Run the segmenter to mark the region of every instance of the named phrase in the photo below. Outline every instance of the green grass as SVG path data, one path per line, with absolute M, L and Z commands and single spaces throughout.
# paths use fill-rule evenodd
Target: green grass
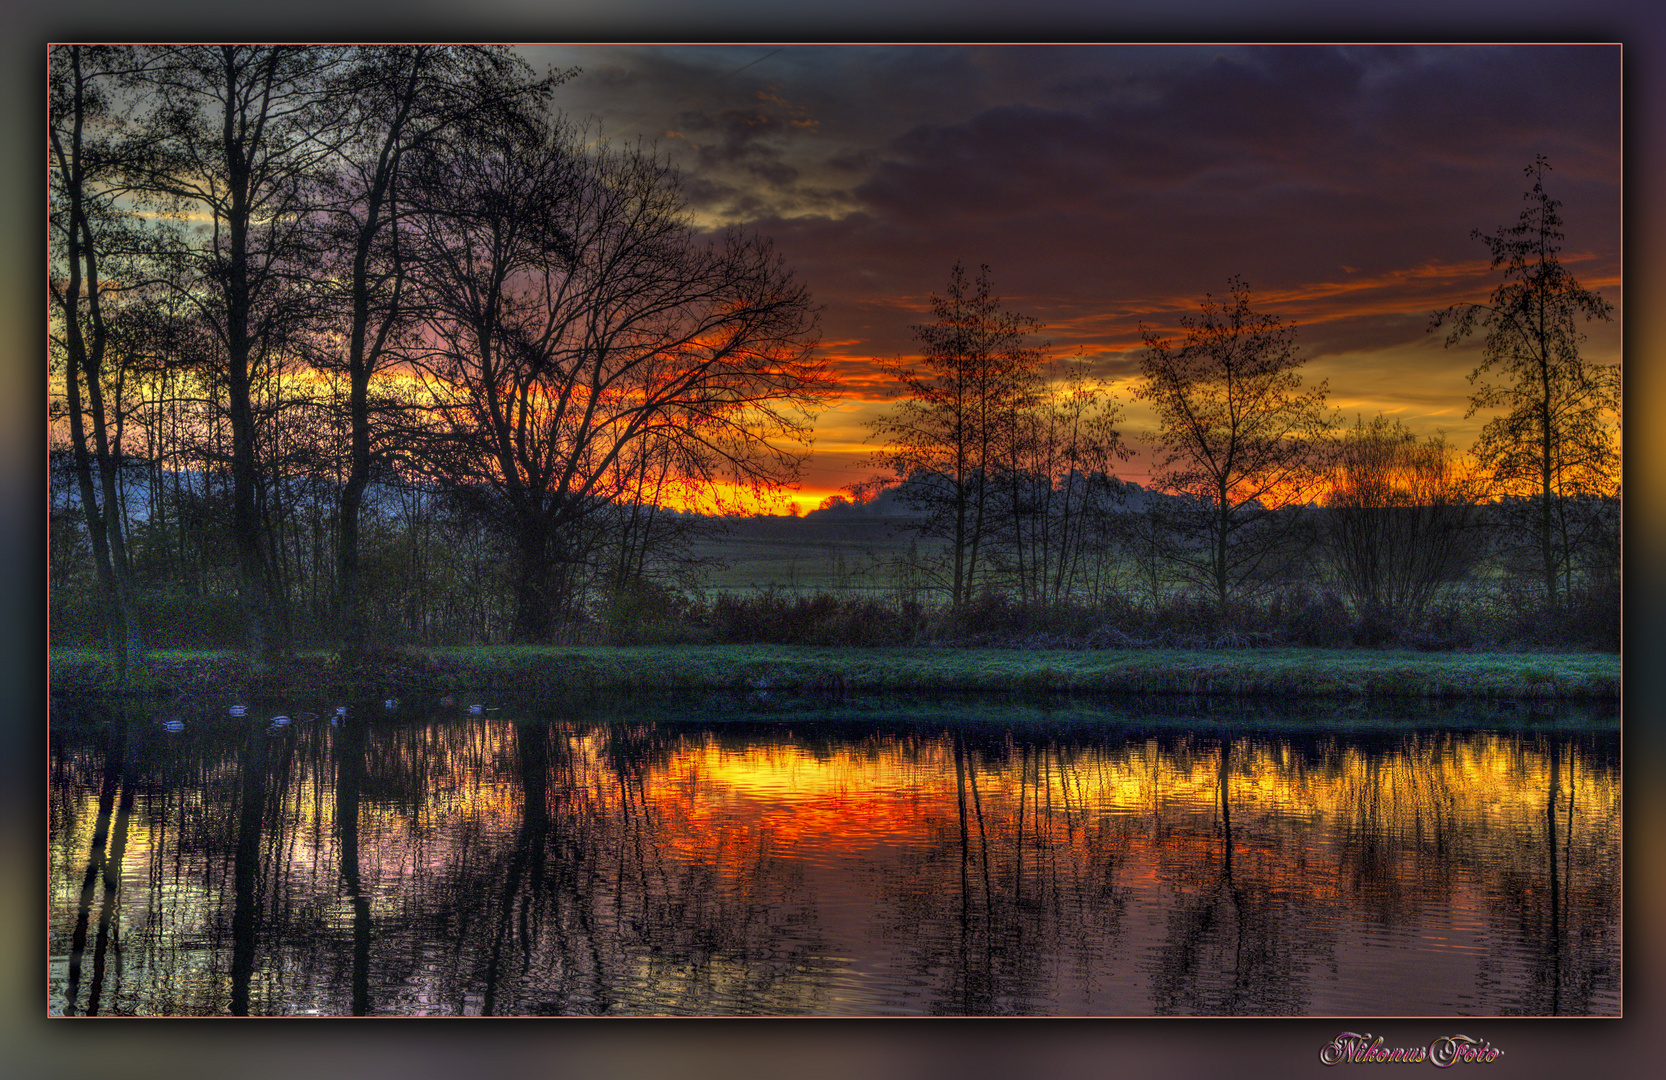
M 1618 699 L 1621 658 L 1610 654 L 1423 653 L 1288 648 L 1231 650 L 1039 650 L 927 648 L 822 648 L 757 645 L 688 646 L 628 647 L 502 647 L 413 649 L 383 658 L 366 671 L 344 672 L 326 653 L 303 653 L 277 664 L 263 678 L 252 677 L 238 653 L 154 652 L 132 688 L 159 691 L 244 687 L 268 689 L 364 686 L 442 690 L 468 687 L 539 695 L 602 691 L 814 690 L 837 685 L 848 695 L 974 691 L 1274 696 L 1292 698 Z M 64 648 L 53 653 L 53 689 L 111 689 L 111 671 L 100 653 Z
M 694 542 L 693 554 L 721 562 L 704 576 L 707 588 L 742 592 L 772 588 L 806 592 L 831 591 L 883 592 L 890 588 L 888 566 L 896 558 L 907 554 L 911 543 L 919 539 L 895 518 L 851 516 L 830 518 L 819 516 L 799 519 L 784 517 L 738 518 L 725 523 L 725 532 Z M 921 554 L 940 546 L 939 541 L 918 541 Z

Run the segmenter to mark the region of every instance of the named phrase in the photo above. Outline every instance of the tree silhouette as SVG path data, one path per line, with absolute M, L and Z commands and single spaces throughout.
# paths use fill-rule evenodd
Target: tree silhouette
M 1486 331 L 1481 362 L 1469 377 L 1476 386 L 1467 416 L 1495 408 L 1505 411 L 1485 424 L 1474 451 L 1480 465 L 1491 472 L 1498 494 L 1531 496 L 1536 511 L 1526 525 L 1540 558 L 1545 598 L 1553 605 L 1567 584 L 1574 552 L 1572 516 L 1580 509 L 1575 496 L 1611 496 L 1618 491 L 1618 452 L 1615 438 L 1619 407 L 1619 366 L 1589 363 L 1579 352 L 1585 337 L 1581 323 L 1611 319 L 1612 305 L 1581 285 L 1560 262 L 1561 204 L 1544 190 L 1544 174 L 1551 167 L 1543 154 L 1524 170 L 1532 184 L 1516 224 L 1486 236 L 1478 229 L 1470 234 L 1488 245 L 1493 270 L 1502 270 L 1503 278 L 1486 303 L 1459 304 L 1433 313 L 1430 330 L 1451 324 L 1445 344 L 1450 348 L 1480 328 Z M 1485 379 L 1495 373 L 1504 377 L 1499 383 Z
M 417 44 L 364 46 L 331 83 L 335 91 L 354 104 L 353 112 L 341 118 L 337 164 L 325 183 L 324 252 L 338 252 L 342 263 L 329 278 L 338 286 L 345 354 L 335 359 L 346 375 L 349 442 L 347 477 L 340 491 L 336 567 L 341 644 L 344 655 L 357 658 L 365 648 L 367 630 L 361 581 L 361 514 L 373 463 L 373 428 L 372 379 L 404 355 L 398 345 L 415 323 L 401 231 L 405 212 L 402 166 L 422 148 L 458 138 L 465 127 L 512 116 L 517 109 L 542 110 L 551 89 L 570 72 L 537 81 L 505 46 L 448 46 Z
M 263 666 L 281 645 L 282 630 L 260 466 L 261 418 L 257 403 L 264 377 L 293 354 L 294 340 L 307 322 L 311 265 L 306 228 L 316 181 L 331 161 L 342 101 L 326 93 L 327 77 L 341 61 L 342 49 L 308 46 L 195 44 L 151 47 L 133 77 L 132 91 L 150 98 L 139 147 L 144 151 L 128 166 L 132 184 L 157 209 L 206 221 L 207 242 L 188 244 L 171 254 L 185 269 L 179 284 L 213 339 L 231 436 L 232 540 L 238 559 L 238 581 L 252 664 Z
M 1156 504 L 1148 512 L 1159 527 L 1153 534 L 1162 555 L 1184 580 L 1212 591 L 1223 611 L 1232 597 L 1263 580 L 1287 558 L 1298 518 L 1278 511 L 1303 504 L 1323 478 L 1322 447 L 1334 421 L 1325 406 L 1327 384 L 1302 387 L 1295 326 L 1251 308 L 1249 287 L 1236 276 L 1229 281 L 1230 299 L 1223 303 L 1206 294 L 1199 316 L 1183 316 L 1184 340 L 1177 344 L 1143 327 L 1146 350 L 1140 361 L 1144 380 L 1135 395 L 1150 403 L 1159 420 L 1154 487 L 1177 498 Z
M 1476 493 L 1468 477 L 1460 474 L 1452 449 L 1440 435 L 1419 440 L 1403 423 L 1379 415 L 1369 424 L 1360 419 L 1340 440 L 1326 504 L 1325 531 L 1336 571 L 1361 616 L 1389 628 L 1421 613 L 1449 582 L 1463 574 L 1478 556 L 1475 515 Z
M 917 363 L 903 360 L 876 360 L 877 367 L 902 385 L 906 395 L 891 412 L 871 424 L 873 436 L 886 441 L 874 459 L 891 473 L 902 502 L 925 514 L 916 528 L 924 535 L 949 540 L 947 586 L 953 605 L 970 601 L 989 553 L 986 545 L 995 530 L 996 477 L 1020 412 L 1038 397 L 1041 350 L 1029 344 L 1029 336 L 1041 328 L 1036 320 L 1004 309 L 992 291 L 987 264 L 973 282 L 958 261 L 952 268 L 946 295 L 930 297 L 935 321 L 912 327 L 922 352 Z
M 1113 475 L 1114 461 L 1132 457 L 1117 427 L 1122 411 L 1115 395 L 1078 360 L 1049 363 L 1039 374 L 1047 383 L 1027 408 L 1019 409 L 1006 439 L 1000 479 L 993 559 L 1024 603 L 1060 604 L 1101 583 L 1088 564 L 1114 540 L 1126 489 Z
M 120 679 L 142 657 L 145 644 L 116 486 L 120 449 L 107 424 L 120 403 L 105 404 L 104 378 L 113 338 L 112 315 L 107 309 L 122 290 L 119 283 L 131 266 L 121 266 L 116 252 L 132 246 L 131 229 L 120 208 L 122 152 L 119 139 L 98 133 L 122 130 L 115 99 L 117 83 L 130 72 L 134 59 L 131 47 L 54 45 L 49 68 L 50 215 L 51 271 L 48 293 L 56 323 L 52 351 L 63 360 L 64 408 L 70 427 L 70 458 L 102 596 L 107 648 Z
M 503 523 L 517 548 L 515 639 L 543 640 L 564 603 L 563 576 L 588 559 L 581 528 L 639 490 L 636 452 L 649 448 L 669 454 L 678 477 L 705 486 L 720 480 L 772 490 L 795 476 L 810 416 L 825 385 L 825 369 L 811 358 L 817 318 L 807 293 L 763 238 L 732 231 L 710 242 L 699 240 L 684 212 L 675 171 L 642 150 L 583 147 L 577 131 L 557 120 L 529 125 L 481 126 L 450 145 L 422 155 L 411 176 L 417 235 L 414 270 L 431 347 L 415 360 L 436 425 L 416 435 L 417 455 L 432 473 Z

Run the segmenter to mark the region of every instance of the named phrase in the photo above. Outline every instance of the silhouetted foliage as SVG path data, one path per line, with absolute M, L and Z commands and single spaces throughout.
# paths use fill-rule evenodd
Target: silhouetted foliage
M 1421 615 L 1442 592 L 1465 577 L 1481 554 L 1474 484 L 1460 473 L 1451 448 L 1438 436 L 1420 440 L 1401 423 L 1379 415 L 1368 425 L 1361 419 L 1341 436 L 1323 518 L 1332 562 L 1341 584 L 1363 620 L 1382 624 L 1385 633 Z
M 353 106 L 343 118 L 338 167 L 324 178 L 320 225 L 327 240 L 321 252 L 336 263 L 322 285 L 336 288 L 334 322 L 343 326 L 344 348 L 319 350 L 319 365 L 340 370 L 346 376 L 347 471 L 340 489 L 336 561 L 337 607 L 343 653 L 356 657 L 366 646 L 366 615 L 362 601 L 360 515 L 373 464 L 387 455 L 388 433 L 398 427 L 382 415 L 387 406 L 372 395 L 373 379 L 408 353 L 418 321 L 409 274 L 407 183 L 407 163 L 434 148 L 458 141 L 466 130 L 479 125 L 512 123 L 543 108 L 550 91 L 571 72 L 539 79 L 504 46 L 415 44 L 362 46 L 331 80 L 332 90 Z
M 1517 223 L 1488 236 L 1476 229 L 1471 236 L 1489 246 L 1492 267 L 1504 277 L 1486 303 L 1459 304 L 1434 313 L 1430 330 L 1450 324 L 1446 345 L 1454 345 L 1480 328 L 1485 331 L 1482 360 L 1469 379 L 1476 385 L 1468 415 L 1497 408 L 1505 411 L 1487 422 L 1475 447 L 1476 460 L 1492 477 L 1494 495 L 1525 495 L 1533 498 L 1533 514 L 1516 521 L 1535 548 L 1545 597 L 1552 606 L 1571 588 L 1574 563 L 1583 538 L 1574 498 L 1615 496 L 1619 489 L 1617 431 L 1619 408 L 1619 366 L 1590 363 L 1580 352 L 1585 321 L 1610 319 L 1613 307 L 1596 292 L 1582 287 L 1561 263 L 1561 201 L 1551 198 L 1543 186 L 1549 161 L 1541 154 L 1524 172 L 1533 183 Z M 1489 375 L 1503 376 L 1503 382 L 1486 381 Z
M 875 360 L 876 367 L 902 385 L 905 394 L 892 411 L 872 423 L 873 437 L 885 442 L 874 458 L 889 474 L 878 482 L 899 484 L 899 499 L 922 515 L 916 528 L 922 536 L 948 540 L 942 585 L 953 604 L 965 604 L 984 583 L 992 538 L 999 525 L 994 504 L 999 491 L 999 474 L 1014 436 L 1018 413 L 1032 405 L 1040 392 L 1041 350 L 1028 342 L 1041 325 L 1032 318 L 1005 310 L 993 292 L 987 264 L 972 281 L 959 261 L 952 267 L 946 295 L 931 294 L 934 322 L 912 327 L 922 352 L 917 360 Z
M 822 367 L 811 359 L 816 319 L 807 294 L 763 239 L 733 231 L 711 242 L 699 240 L 684 213 L 675 171 L 642 151 L 582 147 L 577 132 L 558 121 L 472 131 L 469 138 L 422 157 L 413 182 L 418 233 L 413 269 L 432 346 L 415 358 L 433 425 L 411 433 L 417 463 L 445 483 L 487 499 L 484 509 L 514 535 L 517 576 L 515 640 L 543 641 L 572 594 L 561 578 L 590 557 L 581 544 L 589 519 L 619 501 L 637 498 L 655 475 L 707 488 L 719 480 L 769 490 L 793 478 L 800 458 L 788 445 L 803 438 L 825 381 Z
M 122 206 L 122 175 L 132 156 L 121 140 L 122 118 L 115 100 L 119 82 L 136 62 L 131 47 L 68 45 L 54 46 L 49 74 L 49 293 L 52 324 L 50 365 L 61 372 L 64 395 L 61 412 L 69 426 L 69 458 L 79 490 L 79 507 L 96 574 L 105 646 L 121 676 L 144 654 L 145 636 L 127 549 L 127 534 L 116 485 L 117 464 L 122 458 L 120 401 L 106 402 L 109 367 L 123 368 L 114 324 L 121 294 L 134 288 L 133 263 L 119 254 L 133 245 L 131 212 Z
M 1542 157 L 1519 224 L 1485 240 L 1504 279 L 1487 304 L 1455 305 L 1434 318 L 1458 339 L 1487 330 L 1472 411 L 1498 409 L 1475 452 L 1493 486 L 1482 495 L 1459 484 L 1451 451 L 1380 420 L 1344 438 L 1331 462 L 1326 386 L 1303 386 L 1293 324 L 1254 310 L 1243 281 L 1183 319 L 1178 341 L 1147 329 L 1140 393 L 1157 414 L 1157 476 L 1150 492 L 1114 474 L 1127 455 L 1118 400 L 1085 359 L 1047 361 L 1038 321 L 1003 307 L 989 279 L 958 264 L 915 335 L 921 355 L 881 363 L 905 396 L 873 429 L 884 474 L 819 513 L 884 521 L 917 535 L 907 550 L 839 552 L 828 593 L 713 594 L 708 571 L 729 553 L 715 542 L 734 493 L 767 497 L 794 481 L 827 386 L 809 295 L 761 236 L 699 231 L 684 210 L 674 169 L 642 148 L 615 148 L 547 111 L 563 73 L 538 78 L 501 46 L 56 46 L 50 51 L 48 240 L 53 641 L 100 645 L 128 665 L 150 644 L 247 647 L 258 660 L 292 645 L 337 645 L 347 661 L 403 644 L 718 641 L 1112 647 L 1251 644 L 1618 647 L 1618 369 L 1581 358 L 1579 323 L 1611 312 L 1561 268 L 1559 204 L 1544 193 Z
M 121 660 L 143 653 L 142 615 L 155 614 L 170 645 L 239 625 L 257 662 L 290 645 L 335 640 L 351 658 L 377 640 L 542 638 L 659 589 L 692 585 L 690 539 L 709 526 L 670 507 L 714 503 L 720 484 L 766 493 L 793 478 L 821 384 L 810 299 L 763 238 L 733 232 L 705 240 L 682 212 L 675 173 L 643 150 L 613 150 L 546 113 L 550 91 L 572 72 L 538 78 L 504 46 L 270 46 L 54 47 L 50 128 L 53 411 L 83 490 L 57 496 L 61 542 L 54 546 L 56 630 L 78 641 L 97 631 Z M 520 592 L 505 620 L 502 589 Z
M 1210 591 L 1223 609 L 1235 597 L 1263 588 L 1304 553 L 1304 516 L 1285 509 L 1304 505 L 1324 479 L 1326 441 L 1335 420 L 1325 406 L 1326 384 L 1303 388 L 1294 327 L 1277 316 L 1253 311 L 1247 284 L 1233 277 L 1228 302 L 1206 295 L 1197 316 L 1182 316 L 1184 338 L 1178 344 L 1147 328 L 1138 396 L 1152 406 L 1160 425 L 1154 437 L 1159 453 L 1152 485 L 1176 498 L 1152 503 L 1150 540 L 1179 579 Z
M 1121 411 L 1112 393 L 1079 362 L 1047 362 L 1029 339 L 1041 328 L 1036 320 L 1004 309 L 992 292 L 987 265 L 972 282 L 959 262 L 952 268 L 947 295 L 932 297 L 935 322 L 913 327 L 922 351 L 918 360 L 875 361 L 907 392 L 890 413 L 871 423 L 872 437 L 885 443 L 873 459 L 888 472 L 856 486 L 859 497 L 885 492 L 919 516 L 907 525 L 923 538 L 947 540 L 941 557 L 915 563 L 911 572 L 929 581 L 959 607 L 986 591 L 1011 589 L 1025 603 L 1058 603 L 1092 590 L 1102 579 L 1107 546 L 1116 531 L 1110 518 L 1122 507 L 1123 486 L 1112 474 L 1113 461 L 1129 457 L 1116 426 Z

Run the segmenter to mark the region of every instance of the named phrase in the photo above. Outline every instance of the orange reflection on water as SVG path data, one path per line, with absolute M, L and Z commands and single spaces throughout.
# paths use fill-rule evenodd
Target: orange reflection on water
M 1605 1007 L 1618 945 L 1619 771 L 1612 755 L 1578 741 L 1527 734 L 1412 734 L 1368 740 L 1206 736 L 1041 738 L 991 725 L 835 737 L 814 726 L 755 729 L 458 718 L 346 732 L 318 726 L 273 741 L 170 742 L 175 759 L 102 789 L 95 760 L 54 784 L 51 846 L 54 955 L 66 957 L 93 851 L 120 858 L 121 900 L 112 917 L 132 972 L 111 1009 L 142 1013 L 224 1012 L 234 914 L 255 912 L 248 994 L 267 1011 L 343 1012 L 350 943 L 382 987 L 369 996 L 381 1012 L 484 1011 L 483 979 L 495 1011 L 920 1011 L 925 986 L 941 1011 L 1281 1012 L 1304 1008 L 1425 1007 L 1420 980 L 1397 975 L 1395 999 L 1348 998 L 1345 986 L 1371 992 L 1376 968 L 1412 955 L 1441 955 L 1446 985 L 1475 981 L 1515 1011 L 1563 1012 L 1562 984 L 1585 987 L 1574 1011 Z M 142 791 L 130 804 L 112 795 L 128 783 Z

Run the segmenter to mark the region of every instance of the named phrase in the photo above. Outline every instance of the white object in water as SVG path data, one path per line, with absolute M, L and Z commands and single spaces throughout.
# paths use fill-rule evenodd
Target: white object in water
M 271 717 L 270 723 L 275 726 L 287 726 L 291 721 L 290 717 L 283 715 Z
M 182 731 L 185 725 L 181 720 L 173 719 L 164 722 L 162 726 L 166 731 L 174 733 Z
M 247 706 L 241 705 L 232 705 L 229 709 L 229 714 L 234 717 L 241 717 L 246 715 L 247 711 Z
M 485 711 L 483 704 L 471 704 L 468 711 L 474 715 L 480 715 Z
M 337 706 L 334 711 L 334 716 L 338 718 L 345 717 L 347 713 L 347 706 Z
M 395 709 L 399 703 L 397 698 L 389 698 L 384 701 L 384 707 L 390 710 Z

